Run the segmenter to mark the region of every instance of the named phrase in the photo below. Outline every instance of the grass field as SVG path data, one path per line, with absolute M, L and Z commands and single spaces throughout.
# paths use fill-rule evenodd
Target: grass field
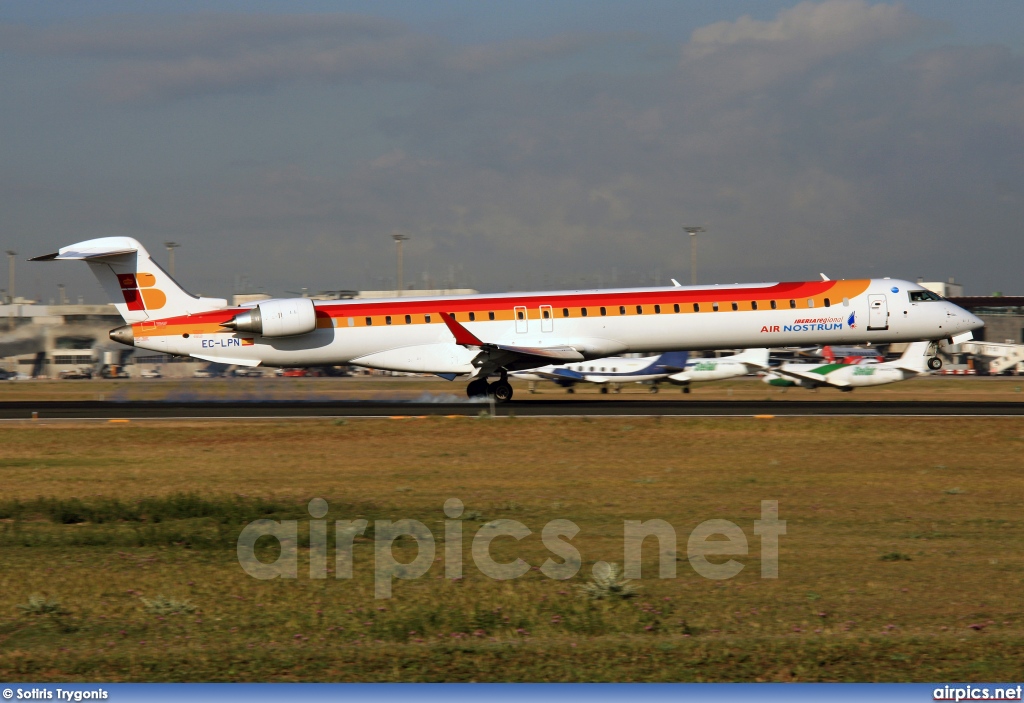
M 903 681 L 1020 679 L 1024 650 L 1024 517 L 1024 427 L 1018 419 L 779 418 L 775 419 L 598 418 L 436 419 L 397 420 L 5 424 L 0 442 L 0 681 L 124 680 L 565 681 Z M 518 543 L 506 536 L 492 543 L 495 560 L 522 558 L 536 568 L 552 555 L 540 542 L 543 525 L 558 517 L 576 522 L 583 569 L 570 581 L 555 581 L 532 569 L 518 579 L 498 582 L 481 575 L 470 556 L 471 539 L 489 520 L 519 520 L 533 531 Z M 590 600 L 579 591 L 597 560 L 622 563 L 624 520 L 666 519 L 678 533 L 677 578 L 657 579 L 658 548 L 653 538 L 644 544 L 644 575 L 637 598 Z M 374 520 L 420 519 L 436 536 L 438 560 L 422 579 L 395 582 L 393 599 L 375 600 L 373 578 Z M 236 560 L 235 543 L 243 524 L 262 517 L 299 520 L 298 578 L 263 581 L 246 576 Z M 308 501 L 317 496 L 329 501 L 327 520 L 369 519 L 371 529 L 355 542 L 353 579 L 308 579 Z M 733 579 L 714 581 L 699 576 L 686 559 L 686 539 L 699 522 L 728 519 L 744 530 L 750 553 L 734 557 L 745 568 Z M 762 500 L 779 500 L 779 517 L 787 522 L 776 580 L 760 578 L 760 539 L 753 531 Z M 454 496 L 463 502 L 464 579 L 444 579 L 443 503 Z M 399 540 L 395 552 L 405 562 L 417 553 L 411 540 Z
M 80 380 L 42 380 L 0 383 L 0 401 L 150 400 L 154 401 L 295 400 L 301 401 L 362 400 L 442 400 L 457 401 L 465 399 L 465 382 L 449 382 L 431 377 L 268 378 Z M 534 394 L 528 393 L 528 382 L 514 380 L 516 401 L 535 399 L 571 399 L 722 400 L 892 400 L 989 401 L 1024 402 L 1024 379 L 1016 377 L 942 377 L 930 376 L 878 387 L 857 389 L 850 394 L 831 389 L 776 388 L 753 378 L 693 385 L 690 394 L 682 395 L 680 387 L 661 383 L 661 393 L 651 395 L 649 385 L 625 384 L 620 394 L 600 394 L 599 386 L 588 384 L 577 385 L 573 396 L 552 383 L 540 382 Z

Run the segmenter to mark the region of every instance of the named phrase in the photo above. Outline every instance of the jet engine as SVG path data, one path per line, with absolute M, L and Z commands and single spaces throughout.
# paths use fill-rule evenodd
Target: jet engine
M 315 308 L 312 300 L 304 298 L 263 301 L 248 311 L 237 315 L 231 320 L 223 324 L 224 327 L 241 332 L 252 332 L 267 337 L 285 337 L 306 334 L 315 330 L 316 326 Z

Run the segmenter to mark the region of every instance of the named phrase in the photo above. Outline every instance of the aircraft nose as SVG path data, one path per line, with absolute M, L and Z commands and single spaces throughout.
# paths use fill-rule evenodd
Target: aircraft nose
M 966 325 L 968 330 L 976 330 L 984 327 L 985 323 L 978 317 L 970 313 L 965 313 L 966 321 Z

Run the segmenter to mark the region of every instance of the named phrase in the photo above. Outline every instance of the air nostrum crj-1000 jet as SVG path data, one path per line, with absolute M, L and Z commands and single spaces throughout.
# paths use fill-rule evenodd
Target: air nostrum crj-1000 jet
M 468 395 L 491 394 L 498 402 L 512 399 L 508 372 L 635 352 L 896 342 L 946 339 L 959 340 L 984 324 L 974 315 L 910 282 L 892 279 L 869 279 L 471 295 L 461 296 L 316 301 L 306 298 L 273 299 L 239 307 L 229 307 L 224 299 L 191 296 L 153 261 L 142 244 L 129 237 L 109 237 L 80 242 L 33 260 L 82 260 L 87 263 L 127 323 L 109 333 L 114 341 L 157 352 L 244 366 L 301 366 L 347 364 L 399 371 L 435 374 L 447 378 L 468 377 Z

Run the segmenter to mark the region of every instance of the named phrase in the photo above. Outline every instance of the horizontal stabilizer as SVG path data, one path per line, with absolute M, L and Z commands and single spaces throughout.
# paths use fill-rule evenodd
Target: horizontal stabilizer
M 93 240 L 62 248 L 57 253 L 34 257 L 29 261 L 74 260 L 86 260 L 127 255 L 137 253 L 139 249 L 131 244 L 132 240 L 125 238 L 104 238 L 106 239 Z

